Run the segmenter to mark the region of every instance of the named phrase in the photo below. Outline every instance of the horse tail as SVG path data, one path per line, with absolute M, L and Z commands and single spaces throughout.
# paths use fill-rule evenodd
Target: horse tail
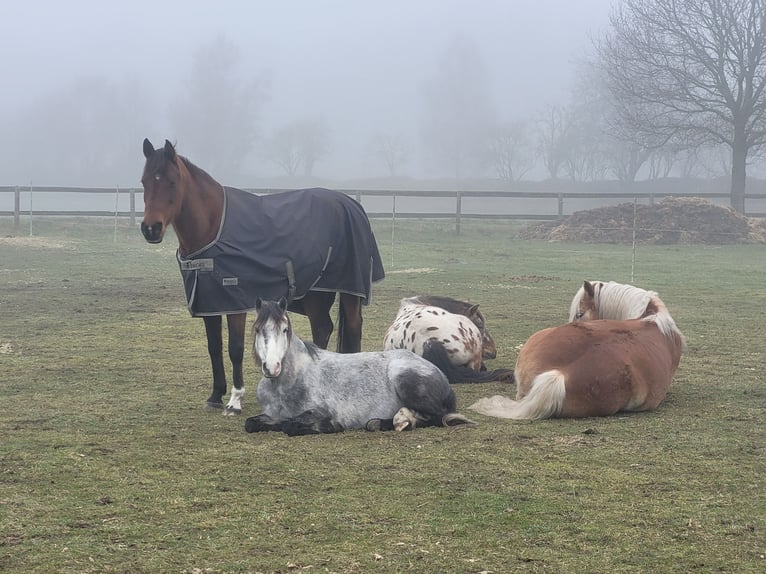
M 442 419 L 442 425 L 446 427 L 460 426 L 473 427 L 479 426 L 477 425 L 479 424 L 459 413 L 454 412 L 446 414 Z
M 424 344 L 423 357 L 433 364 L 443 372 L 451 384 L 464 383 L 505 382 L 512 383 L 514 379 L 513 371 L 509 369 L 497 369 L 492 371 L 478 372 L 470 368 L 463 365 L 453 365 L 450 360 L 449 356 L 444 345 L 438 341 L 429 341 Z
M 550 370 L 536 376 L 533 381 L 530 392 L 520 400 L 516 401 L 499 395 L 481 399 L 468 407 L 470 409 L 485 415 L 501 418 L 528 420 L 544 419 L 556 417 L 562 413 L 565 397 L 565 375 L 557 370 Z

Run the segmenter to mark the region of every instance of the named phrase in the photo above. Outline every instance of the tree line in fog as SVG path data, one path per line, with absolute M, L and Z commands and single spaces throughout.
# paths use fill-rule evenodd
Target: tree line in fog
M 594 37 L 590 56 L 580 60 L 570 92 L 559 103 L 544 106 L 529 117 L 501 117 L 493 104 L 492 80 L 476 44 L 468 37 L 455 35 L 420 81 L 417 126 L 381 126 L 356 143 L 374 161 L 369 177 L 419 176 L 424 173 L 446 178 L 493 177 L 511 183 L 527 179 L 565 179 L 576 181 L 615 179 L 626 182 L 660 177 L 731 175 L 732 206 L 743 211 L 747 167 L 759 161 L 766 138 L 766 0 L 621 0 L 614 6 L 607 29 Z M 337 152 L 333 143 L 338 134 L 328 119 L 308 108 L 276 126 L 264 127 L 270 101 L 278 98 L 265 75 L 245 78 L 240 67 L 246 55 L 224 35 L 202 44 L 188 61 L 188 68 L 171 101 L 161 104 L 152 99 L 151 90 L 132 83 L 117 83 L 98 76 L 78 78 L 28 105 L 24 111 L 4 121 L 4 133 L 13 135 L 0 158 L 2 185 L 27 184 L 33 178 L 42 183 L 62 185 L 136 185 L 141 165 L 140 141 L 163 125 L 184 154 L 223 182 L 245 186 L 264 173 L 307 179 L 316 176 L 322 163 Z M 307 100 L 311 91 L 343 87 L 307 86 Z M 503 73 L 514 75 L 513 61 Z

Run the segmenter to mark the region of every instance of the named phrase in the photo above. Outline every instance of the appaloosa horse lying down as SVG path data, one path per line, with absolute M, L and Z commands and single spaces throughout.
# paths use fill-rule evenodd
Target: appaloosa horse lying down
M 497 381 L 513 382 L 513 374 L 511 370 L 505 369 L 479 373 L 484 367 L 482 359 L 496 356 L 495 344 L 486 329 L 483 317 L 478 310 L 478 305 L 472 305 L 443 297 L 416 296 L 402 299 L 397 315 L 384 336 L 384 350 L 399 349 L 407 349 L 421 355 L 429 342 L 439 342 L 444 348 L 452 365 L 462 368 L 462 376 L 450 381 L 457 383 L 471 383 Z M 465 305 L 464 313 L 452 313 L 440 305 L 430 304 L 430 301 Z M 482 327 L 476 326 L 479 321 Z
M 342 354 L 324 350 L 299 338 L 293 333 L 284 298 L 278 302 L 257 300 L 256 305 L 256 318 L 253 326 L 255 359 L 261 366 L 264 377 L 258 385 L 257 399 L 264 412 L 246 420 L 245 428 L 247 432 L 280 431 L 290 435 L 298 435 L 339 432 L 347 429 L 392 430 L 400 431 L 421 426 L 437 426 L 476 425 L 456 411 L 456 398 L 446 375 L 431 362 L 407 350 Z
M 488 360 L 495 359 L 497 355 L 496 345 L 487 328 L 485 318 L 478 304 L 468 302 L 444 296 L 434 295 L 417 295 L 401 300 L 402 305 L 405 301 L 411 305 L 419 305 L 437 307 L 453 314 L 465 316 L 474 324 L 481 334 L 482 340 L 481 346 L 483 359 Z

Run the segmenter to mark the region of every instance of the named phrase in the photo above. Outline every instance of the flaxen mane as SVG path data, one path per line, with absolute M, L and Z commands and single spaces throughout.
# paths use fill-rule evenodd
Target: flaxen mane
M 614 282 L 590 281 L 594 294 L 594 301 L 598 319 L 615 319 L 619 320 L 640 318 L 644 315 L 651 302 L 659 299 L 657 293 L 653 291 L 648 291 L 632 285 Z M 581 286 L 577 292 L 571 304 L 570 309 L 569 322 L 575 320 L 581 302 L 586 295 L 585 286 Z

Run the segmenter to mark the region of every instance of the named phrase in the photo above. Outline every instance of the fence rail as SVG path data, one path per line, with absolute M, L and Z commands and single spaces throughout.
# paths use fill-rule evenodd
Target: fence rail
M 726 202 L 730 196 L 726 193 L 666 192 L 605 192 L 511 191 L 459 191 L 425 190 L 340 189 L 362 203 L 364 198 L 391 198 L 391 209 L 385 211 L 366 207 L 370 218 L 386 218 L 453 219 L 459 234 L 461 219 L 504 219 L 549 220 L 561 218 L 573 210 L 567 208 L 585 200 L 599 200 L 622 199 L 626 201 L 642 200 L 650 203 L 666 197 L 698 197 Z M 21 215 L 40 216 L 101 216 L 129 218 L 132 225 L 136 223 L 136 197 L 144 192 L 139 188 L 92 188 L 41 186 L 0 186 L 0 196 L 10 193 L 14 195 L 13 211 L 0 211 L 0 216 L 14 216 L 14 224 L 19 225 Z M 86 194 L 109 195 L 115 197 L 115 210 L 82 210 L 52 209 L 33 210 L 32 205 L 32 196 L 43 193 L 50 194 Z M 497 212 L 490 205 L 483 210 L 467 208 L 465 203 L 483 199 L 543 200 L 550 209 Z M 410 199 L 415 198 L 452 200 L 454 207 L 440 211 L 421 207 L 418 211 L 397 211 L 397 199 Z M 248 188 L 248 192 L 264 195 L 287 191 L 286 189 Z M 746 201 L 757 201 L 762 203 L 766 198 L 766 193 L 746 194 Z M 118 209 L 120 195 L 129 198 L 129 209 Z M 21 203 L 22 194 L 29 194 L 29 209 L 22 209 Z M 753 217 L 766 217 L 766 212 L 747 210 L 747 215 Z

